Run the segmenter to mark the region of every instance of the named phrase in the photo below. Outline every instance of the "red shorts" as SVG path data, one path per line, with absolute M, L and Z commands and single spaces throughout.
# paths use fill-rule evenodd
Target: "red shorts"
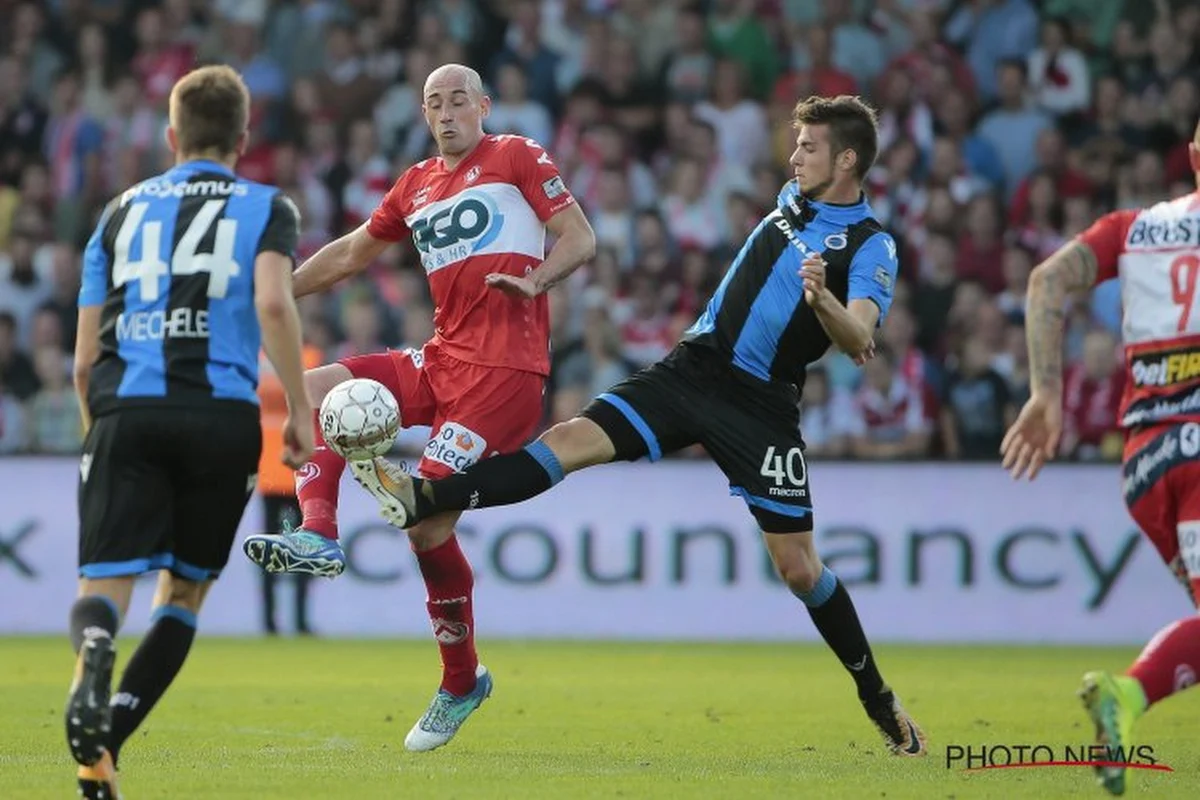
M 1153 543 L 1164 561 L 1182 578 L 1181 571 L 1194 579 L 1200 578 L 1200 423 L 1189 422 L 1158 425 L 1139 430 L 1126 438 L 1124 455 L 1123 484 L 1126 504 L 1134 520 Z
M 542 418 L 545 378 L 535 373 L 512 369 L 471 364 L 444 354 L 436 345 L 426 344 L 422 351 L 413 349 L 352 357 L 339 361 L 357 378 L 369 378 L 382 383 L 395 395 L 401 411 L 401 423 L 404 427 L 429 426 L 433 434 L 417 467 L 421 477 L 440 478 L 464 469 L 482 458 L 517 450 L 529 441 Z

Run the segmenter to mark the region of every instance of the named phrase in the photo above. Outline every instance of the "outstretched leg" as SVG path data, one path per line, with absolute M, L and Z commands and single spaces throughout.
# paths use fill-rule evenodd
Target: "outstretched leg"
M 764 531 L 763 535 L 768 551 L 779 574 L 794 595 L 804 603 L 814 624 L 828 645 L 855 681 L 858 695 L 869 717 L 881 733 L 889 750 L 896 755 L 917 756 L 926 754 L 925 735 L 883 680 L 850 596 L 844 586 L 834 573 L 822 564 L 815 550 L 811 530 L 786 533 Z M 793 523 L 803 527 L 803 521 Z
M 417 479 L 383 458 L 351 465 L 352 475 L 380 502 L 384 518 L 401 528 L 408 528 L 428 518 L 443 513 L 518 503 L 545 492 L 571 472 L 614 460 L 616 452 L 608 434 L 590 418 L 578 417 L 552 427 L 536 441 L 519 451 L 492 457 L 473 464 L 461 472 L 437 480 Z

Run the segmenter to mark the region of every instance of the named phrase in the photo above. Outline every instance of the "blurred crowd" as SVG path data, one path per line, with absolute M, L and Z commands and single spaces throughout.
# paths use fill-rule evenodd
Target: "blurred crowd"
M 302 211 L 301 258 L 366 219 L 401 170 L 434 151 L 420 111 L 422 82 L 437 64 L 461 61 L 479 69 L 495 102 L 486 129 L 530 136 L 545 144 L 597 230 L 597 257 L 553 293 L 554 364 L 545 422 L 569 417 L 597 392 L 666 353 L 708 298 L 744 237 L 775 203 L 795 137 L 787 123 L 796 100 L 811 94 L 862 94 L 880 110 L 882 142 L 867 190 L 878 217 L 902 246 L 896 303 L 881 332 L 878 357 L 861 370 L 833 353 L 812 370 L 803 394 L 803 428 L 812 456 L 864 458 L 994 458 L 1005 425 L 1029 391 L 1023 332 L 1024 292 L 1031 267 L 1108 210 L 1141 206 L 1195 189 L 1185 153 L 1200 110 L 1200 3 L 1139 0 L 257 0 L 0 0 L 0 410 L 0 452 L 77 452 L 81 435 L 70 375 L 81 250 L 103 205 L 114 193 L 170 165 L 163 138 L 167 95 L 174 81 L 197 64 L 225 62 L 241 71 L 254 97 L 252 140 L 239 172 L 283 188 Z M 393 247 L 360 278 L 301 304 L 306 336 L 328 359 L 423 342 L 432 332 L 432 308 L 414 249 Z M 1073 302 L 1069 320 L 1064 458 L 1111 458 L 1120 447 L 1112 424 L 1121 392 L 1119 295 L 1112 284 Z

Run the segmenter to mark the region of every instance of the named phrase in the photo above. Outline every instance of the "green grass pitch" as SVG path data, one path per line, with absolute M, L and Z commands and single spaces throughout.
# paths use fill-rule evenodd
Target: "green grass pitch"
M 886 675 L 930 736 L 931 755 L 919 761 L 888 756 L 855 700 L 852 681 L 821 646 L 483 642 L 481 651 L 497 680 L 495 693 L 449 746 L 429 754 L 407 754 L 401 741 L 436 687 L 437 657 L 432 641 L 228 640 L 201 637 L 175 686 L 126 748 L 122 760 L 122 790 L 127 798 L 440 798 L 822 798 L 956 800 L 975 798 L 1106 797 L 1085 767 L 967 772 L 946 766 L 947 745 L 1087 744 L 1091 733 L 1073 691 L 1083 670 L 1124 668 L 1135 649 L 879 646 L 876 653 Z M 74 768 L 63 742 L 61 711 L 72 662 L 66 639 L 8 637 L 0 642 L 0 799 L 25 800 L 74 796 Z M 1139 739 L 1175 772 L 1133 772 L 1128 797 L 1194 798 L 1200 795 L 1200 755 L 1196 751 L 1199 690 L 1156 707 L 1139 725 Z M 123 640 L 120 653 L 127 657 L 135 641 Z

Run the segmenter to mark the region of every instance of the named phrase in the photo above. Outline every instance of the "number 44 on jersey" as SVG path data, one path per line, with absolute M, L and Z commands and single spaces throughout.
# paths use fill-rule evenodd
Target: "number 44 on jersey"
M 238 222 L 232 219 L 217 219 L 227 201 L 223 199 L 207 200 L 192 220 L 171 256 L 168 274 L 183 276 L 201 273 L 208 273 L 207 297 L 217 299 L 226 297 L 231 278 L 240 274 L 240 268 L 234 258 L 234 251 Z M 140 300 L 150 304 L 160 297 L 160 278 L 168 273 L 168 265 L 162 258 L 163 222 L 158 220 L 143 221 L 150 203 L 138 202 L 132 204 L 116 236 L 114 247 L 113 284 L 118 288 L 132 281 L 139 281 Z M 197 253 L 199 245 L 216 221 L 212 253 Z M 141 233 L 140 259 L 132 260 L 130 252 L 139 229 Z

